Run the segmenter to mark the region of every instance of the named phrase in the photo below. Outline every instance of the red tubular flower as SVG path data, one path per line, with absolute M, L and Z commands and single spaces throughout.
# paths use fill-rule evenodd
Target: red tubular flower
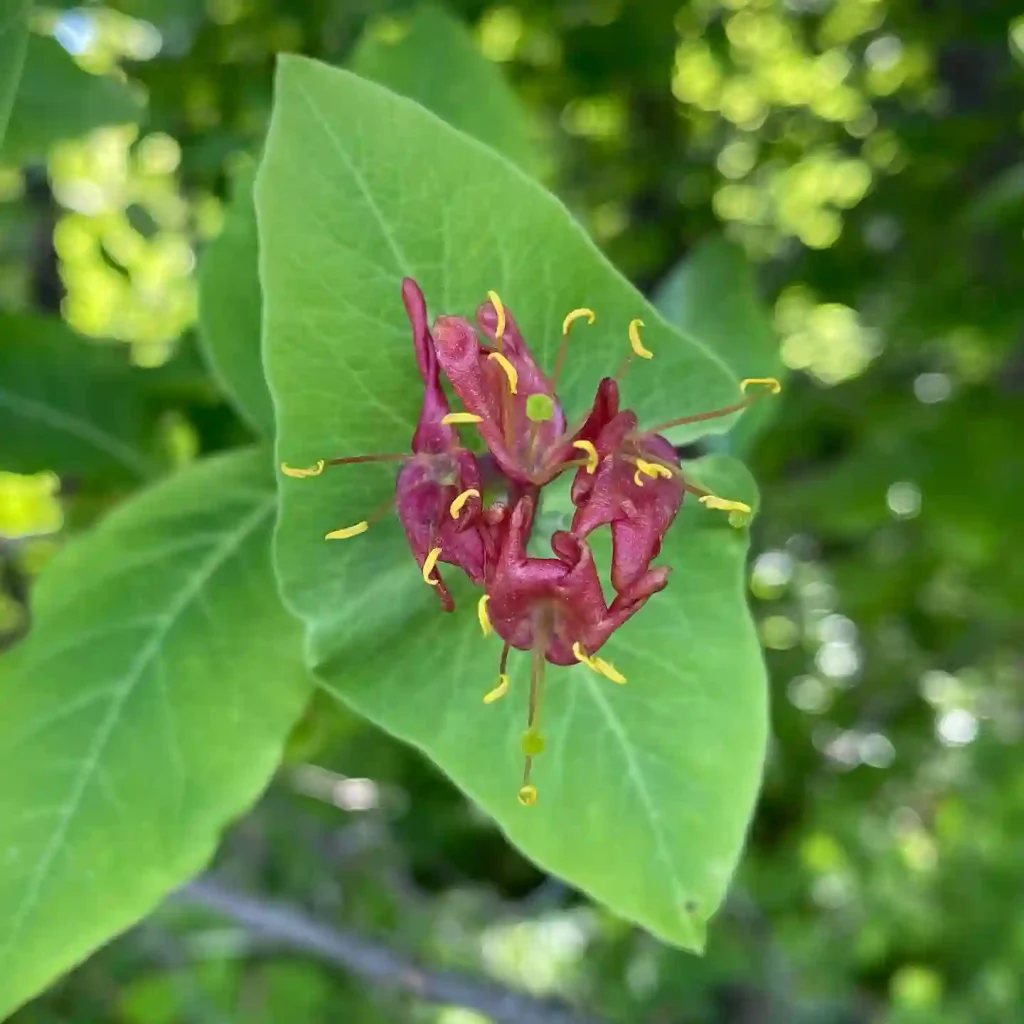
M 551 542 L 556 558 L 529 557 L 525 550 L 532 527 L 535 507 L 532 497 L 520 498 L 511 516 L 495 570 L 487 588 L 487 614 L 495 631 L 512 647 L 531 651 L 539 645 L 548 661 L 559 666 L 587 662 L 617 629 L 642 607 L 649 597 L 666 586 L 669 570 L 663 567 L 643 574 L 619 592 L 610 606 L 606 604 L 593 556 L 586 541 L 561 530 L 554 533 Z
M 439 363 L 468 413 L 452 421 L 474 422 L 498 465 L 511 480 L 523 484 L 536 484 L 547 454 L 565 432 L 565 417 L 555 394 L 553 384 L 538 367 L 511 314 L 493 291 L 490 300 L 479 307 L 477 317 L 481 331 L 492 344 L 482 344 L 472 326 L 462 317 L 439 316 L 432 329 Z
M 460 444 L 456 429 L 447 421 L 451 409 L 442 387 L 435 345 L 428 328 L 426 302 L 417 284 L 410 279 L 403 280 L 402 296 L 412 327 L 415 353 L 424 385 L 424 399 L 410 454 L 366 455 L 319 461 L 311 469 L 296 469 L 283 465 L 284 474 L 294 477 L 319 476 L 327 465 L 388 461 L 404 462 L 397 479 L 395 497 L 378 515 L 394 505 L 425 582 L 435 588 L 443 608 L 451 612 L 455 604 L 436 566 L 440 561 L 460 567 L 475 584 L 482 585 L 499 551 L 498 527 L 504 516 L 501 507 L 485 513 L 482 503 L 483 488 L 476 456 Z M 327 539 L 348 539 L 369 530 L 373 518 L 327 533 Z
M 672 445 L 660 435 L 640 432 L 635 414 L 630 411 L 618 412 L 619 398 L 616 381 L 607 378 L 601 382 L 593 410 L 583 430 L 597 435 L 593 442 L 595 455 L 588 465 L 579 469 L 573 483 L 571 496 L 576 508 L 571 529 L 574 536 L 585 537 L 601 526 L 610 525 L 613 542 L 611 581 L 617 591 L 622 591 L 641 578 L 660 551 L 664 536 L 680 509 L 685 489 L 678 457 Z
M 617 683 L 626 684 L 626 679 L 611 663 L 595 654 L 615 631 L 644 606 L 648 599 L 666 586 L 670 569 L 660 568 L 645 573 L 617 595 L 610 606 L 606 604 L 593 556 L 587 542 L 561 530 L 554 533 L 551 542 L 555 559 L 528 557 L 526 547 L 533 523 L 534 500 L 529 496 L 519 499 L 509 521 L 500 557 L 478 611 L 485 634 L 492 630 L 504 639 L 498 686 L 483 698 L 487 704 L 504 695 L 510 687 L 506 667 L 510 647 L 533 652 L 526 732 L 521 741 L 526 763 L 518 800 L 526 806 L 537 802 L 537 788 L 531 783 L 532 759 L 545 749 L 540 727 L 545 660 L 558 665 L 582 664 Z

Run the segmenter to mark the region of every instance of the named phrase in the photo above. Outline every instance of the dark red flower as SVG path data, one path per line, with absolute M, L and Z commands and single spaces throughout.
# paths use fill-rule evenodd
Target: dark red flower
M 475 584 L 483 586 L 489 567 L 497 557 L 500 541 L 498 530 L 505 513 L 501 507 L 485 512 L 483 508 L 483 486 L 476 456 L 460 444 L 457 431 L 447 420 L 451 408 L 442 386 L 435 344 L 428 327 L 426 303 L 421 290 L 411 278 L 403 281 L 402 296 L 412 327 L 414 348 L 424 387 L 423 403 L 410 454 L 354 456 L 318 462 L 310 469 L 281 468 L 290 477 L 318 476 L 329 465 L 398 460 L 404 463 L 398 474 L 394 502 L 406 536 L 425 582 L 434 587 L 444 610 L 454 610 L 454 602 L 436 566 L 441 562 L 458 566 Z M 348 539 L 368 530 L 372 519 L 327 533 L 327 539 Z M 392 506 L 390 501 L 380 514 Z
M 547 463 L 549 452 L 565 433 L 565 417 L 551 382 L 539 368 L 523 338 L 514 318 L 493 292 L 490 299 L 476 311 L 480 330 L 490 344 L 482 344 L 475 329 L 462 317 L 439 316 L 434 323 L 433 332 L 439 363 L 467 412 L 456 416 L 455 421 L 474 423 L 499 467 L 511 480 L 523 484 L 535 484 Z
M 530 557 L 525 549 L 533 526 L 535 503 L 531 497 L 520 498 L 511 515 L 494 572 L 487 586 L 487 613 L 494 630 L 513 648 L 531 651 L 539 646 L 548 661 L 558 665 L 587 664 L 613 633 L 645 604 L 648 598 L 665 587 L 669 572 L 666 567 L 648 571 L 619 592 L 610 606 L 606 603 L 591 549 L 585 540 L 564 531 L 555 532 L 550 541 L 555 558 Z
M 685 490 L 679 459 L 671 443 L 659 435 L 641 433 L 634 412 L 619 410 L 618 388 L 614 380 L 607 378 L 601 382 L 594 408 L 584 429 L 597 434 L 593 443 L 595 456 L 587 466 L 580 467 L 573 482 L 571 496 L 576 509 L 571 528 L 573 535 L 584 538 L 601 526 L 610 525 L 613 543 L 611 579 L 616 591 L 622 591 L 643 575 L 660 551 L 664 536 L 680 509 Z

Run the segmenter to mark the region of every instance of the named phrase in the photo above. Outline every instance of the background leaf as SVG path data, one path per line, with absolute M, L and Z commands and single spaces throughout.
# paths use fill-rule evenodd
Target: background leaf
M 669 552 L 683 563 L 675 592 L 661 600 L 662 614 L 637 623 L 609 653 L 635 663 L 635 685 L 616 694 L 573 669 L 552 682 L 549 729 L 558 735 L 539 777 L 545 804 L 532 815 L 515 802 L 522 691 L 503 708 L 484 708 L 479 699 L 496 674 L 499 648 L 484 643 L 464 591 L 461 613 L 444 617 L 420 579 L 397 521 L 388 519 L 355 542 L 324 547 L 325 531 L 363 518 L 394 491 L 394 471 L 371 465 L 284 485 L 276 554 L 285 594 L 309 625 L 317 667 L 334 691 L 384 727 L 423 748 L 493 815 L 530 856 L 670 940 L 697 949 L 735 861 L 756 787 L 764 729 L 763 670 L 741 591 L 744 540 L 713 513 L 714 529 L 694 534 L 681 525 Z M 433 309 L 469 314 L 490 287 L 502 294 L 543 363 L 552 367 L 564 312 L 589 301 L 599 310 L 597 326 L 577 328 L 560 389 L 572 416 L 588 406 L 599 378 L 622 362 L 629 319 L 641 315 L 655 362 L 632 368 L 624 390 L 646 422 L 725 404 L 736 397 L 738 385 L 726 366 L 695 338 L 678 336 L 596 251 L 561 205 L 505 162 L 425 111 L 356 77 L 299 59 L 284 58 L 279 72 L 277 104 L 257 185 L 264 295 L 266 356 L 279 424 L 279 455 L 293 464 L 358 451 L 407 449 L 421 396 L 399 289 L 402 274 L 418 277 Z M 690 634 L 715 640 L 681 667 L 670 651 Z M 568 704 L 577 682 L 585 693 L 577 713 Z M 661 868 L 638 879 L 636 864 L 655 862 Z M 714 821 L 696 826 L 714 801 L 720 809 Z M 382 653 L 380 636 L 401 637 Z M 701 723 L 685 752 L 691 722 Z
M 738 379 L 753 377 L 774 377 L 782 381 L 788 372 L 782 360 L 770 313 L 759 293 L 752 266 L 741 248 L 720 236 L 712 236 L 695 248 L 665 279 L 654 294 L 653 301 L 661 313 L 673 324 L 706 340 L 730 367 Z M 778 409 L 778 401 L 758 401 L 736 424 L 727 436 L 715 441 L 737 452 L 743 452 Z
M 32 6 L 32 0 L 0 0 L 0 147 L 1 149 L 23 68 L 28 40 L 28 15 Z
M 60 319 L 29 315 L 0 316 L 0 468 L 25 472 L 49 469 L 64 473 L 104 472 L 141 478 L 151 475 L 157 467 L 143 444 L 142 372 L 129 364 L 127 346 L 94 343 L 76 336 Z
M 487 144 L 530 173 L 536 173 L 540 162 L 526 110 L 498 66 L 483 56 L 465 25 L 439 5 L 428 3 L 419 7 L 408 22 L 397 27 L 391 18 L 375 30 L 372 24 L 353 54 L 350 69 L 420 103 L 453 126 Z
M 111 75 L 95 75 L 82 70 L 63 47 L 52 38 L 33 35 L 29 39 L 23 74 L 11 113 L 6 136 L 0 148 L 0 156 L 7 163 L 24 163 L 45 157 L 51 145 L 60 140 L 79 136 L 101 126 L 136 122 L 142 113 L 142 105 L 130 86 Z
M 205 250 L 200 271 L 200 333 L 203 351 L 217 378 L 246 420 L 263 436 L 272 437 L 274 432 L 274 412 L 260 357 L 261 297 L 258 273 L 258 244 L 253 192 L 255 168 L 248 168 L 235 178 L 232 199 L 221 235 Z
M 278 763 L 284 741 L 310 693 L 298 657 L 299 625 L 282 609 L 274 588 L 269 545 L 275 498 L 264 452 L 240 452 L 196 465 L 122 506 L 86 537 L 67 546 L 43 576 L 36 591 L 34 631 L 0 666 L 0 832 L 4 837 L 4 870 L 0 877 L 0 1015 L 12 1010 L 101 944 L 140 918 L 208 861 L 224 826 L 253 802 Z

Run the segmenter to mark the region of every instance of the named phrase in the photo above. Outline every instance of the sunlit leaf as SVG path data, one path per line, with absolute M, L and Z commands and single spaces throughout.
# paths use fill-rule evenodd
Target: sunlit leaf
M 539 760 L 540 805 L 527 811 L 516 800 L 524 696 L 521 661 L 514 662 L 515 696 L 488 708 L 480 697 L 494 682 L 500 645 L 481 639 L 471 596 L 462 588 L 458 613 L 446 617 L 422 580 L 393 517 L 353 541 L 324 543 L 325 531 L 363 519 L 393 493 L 393 471 L 362 465 L 311 480 L 284 480 L 276 556 L 286 598 L 306 621 L 317 669 L 333 691 L 385 728 L 422 748 L 493 816 L 527 855 L 673 942 L 700 949 L 704 923 L 717 906 L 735 862 L 757 785 L 764 742 L 764 678 L 759 651 L 743 598 L 744 532 L 733 530 L 723 516 L 694 505 L 677 526 L 665 551 L 677 579 L 607 650 L 632 679 L 622 690 L 579 669 L 553 672 L 546 718 L 551 752 Z M 644 340 L 656 357 L 629 370 L 624 392 L 646 423 L 726 405 L 738 397 L 737 380 L 701 340 L 676 333 L 600 255 L 562 206 L 504 160 L 409 102 L 353 76 L 302 59 L 284 58 L 279 71 L 276 106 L 257 186 L 264 294 L 266 360 L 275 397 L 281 458 L 298 465 L 339 454 L 408 449 L 422 393 L 398 289 L 406 273 L 420 280 L 434 312 L 470 313 L 490 288 L 498 289 L 544 364 L 552 368 L 565 312 L 583 304 L 596 308 L 598 323 L 577 325 L 560 389 L 572 417 L 588 407 L 600 376 L 613 372 L 628 351 L 628 321 L 644 318 Z M 747 492 L 752 485 L 738 465 L 726 481 Z
M 103 943 L 136 921 L 207 862 L 225 825 L 249 806 L 278 764 L 285 740 L 310 691 L 300 663 L 299 625 L 280 607 L 270 563 L 270 536 L 276 501 L 265 452 L 243 452 L 204 462 L 139 495 L 61 553 L 45 572 L 34 596 L 33 630 L 23 644 L 0 662 L 0 834 L 3 840 L 0 880 L 0 1016 L 11 1011 Z

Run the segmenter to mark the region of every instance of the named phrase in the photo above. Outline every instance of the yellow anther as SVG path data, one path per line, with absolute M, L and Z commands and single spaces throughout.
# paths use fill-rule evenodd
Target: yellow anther
M 437 586 L 439 581 L 437 579 L 431 578 L 431 574 L 435 567 L 442 550 L 440 547 L 434 547 L 429 552 L 424 562 L 422 571 L 423 579 L 428 585 Z
M 516 395 L 518 384 L 518 374 L 515 368 L 509 360 L 501 352 L 493 352 L 487 357 L 497 362 L 507 376 L 511 393 Z
M 538 799 L 538 792 L 536 787 L 532 785 L 523 785 L 518 792 L 518 800 L 521 805 L 526 806 L 532 806 L 536 804 Z
M 497 315 L 496 338 L 499 343 L 502 342 L 506 324 L 506 317 L 504 305 L 496 292 L 492 290 L 488 292 L 488 297 L 493 305 Z
M 590 441 L 584 440 L 578 440 L 573 442 L 573 447 L 578 449 L 586 453 L 588 459 L 586 467 L 588 473 L 591 474 L 595 473 L 599 463 L 599 458 L 598 453 L 595 447 Z
M 565 337 L 569 334 L 573 324 L 577 320 L 586 317 L 590 325 L 594 324 L 596 320 L 596 315 L 593 310 L 586 308 L 578 308 L 567 314 L 563 321 L 562 332 Z
M 593 671 L 621 685 L 627 684 L 627 679 L 611 663 L 602 658 L 586 654 L 580 643 L 576 642 L 572 647 L 572 652 L 579 662 L 585 665 Z
M 470 488 L 460 493 L 452 502 L 450 506 L 450 514 L 453 519 L 458 519 L 462 509 L 469 500 L 474 497 L 480 497 L 480 492 L 474 488 Z
M 483 700 L 484 704 L 490 704 L 505 696 L 509 689 L 510 683 L 510 677 L 503 673 L 499 675 L 499 681 L 497 686 L 484 695 Z
M 487 610 L 487 606 L 490 599 L 488 595 L 484 594 L 478 601 L 477 609 L 478 617 L 483 635 L 486 637 L 490 635 L 493 629 Z
M 300 468 L 292 467 L 285 463 L 281 463 L 281 471 L 287 476 L 294 478 L 306 478 L 319 476 L 323 473 L 326 464 L 324 460 L 318 460 L 312 467 L 306 468 Z
M 625 685 L 627 681 L 626 677 L 621 674 L 611 662 L 599 657 L 593 657 L 591 660 L 592 664 L 589 666 L 602 675 L 614 682 L 621 685 Z
M 746 392 L 747 388 L 752 385 L 763 385 L 767 387 L 772 394 L 777 394 L 781 391 L 782 387 L 781 383 L 775 378 L 751 378 L 740 381 L 740 387 L 743 392 Z
M 468 412 L 455 412 L 447 414 L 443 417 L 441 422 L 445 425 L 468 424 L 473 424 L 482 422 L 482 417 Z
M 630 343 L 633 351 L 637 356 L 645 359 L 649 359 L 653 358 L 653 353 L 644 346 L 640 337 L 639 328 L 644 327 L 644 322 L 639 319 L 635 319 L 630 322 L 628 331 Z
M 347 539 L 356 536 L 365 532 L 369 529 L 369 522 L 365 520 L 352 526 L 343 528 L 330 532 L 325 535 L 325 539 L 331 540 L 336 539 Z
M 699 498 L 699 502 L 708 508 L 718 510 L 730 512 L 737 512 L 749 515 L 752 511 L 751 507 L 747 504 L 742 502 L 726 499 L 713 495 L 704 495 Z
M 634 475 L 634 483 L 638 486 L 643 487 L 642 475 L 652 478 L 662 477 L 670 480 L 673 476 L 672 471 L 667 467 L 661 464 L 651 462 L 641 459 L 636 460 L 637 469 Z

